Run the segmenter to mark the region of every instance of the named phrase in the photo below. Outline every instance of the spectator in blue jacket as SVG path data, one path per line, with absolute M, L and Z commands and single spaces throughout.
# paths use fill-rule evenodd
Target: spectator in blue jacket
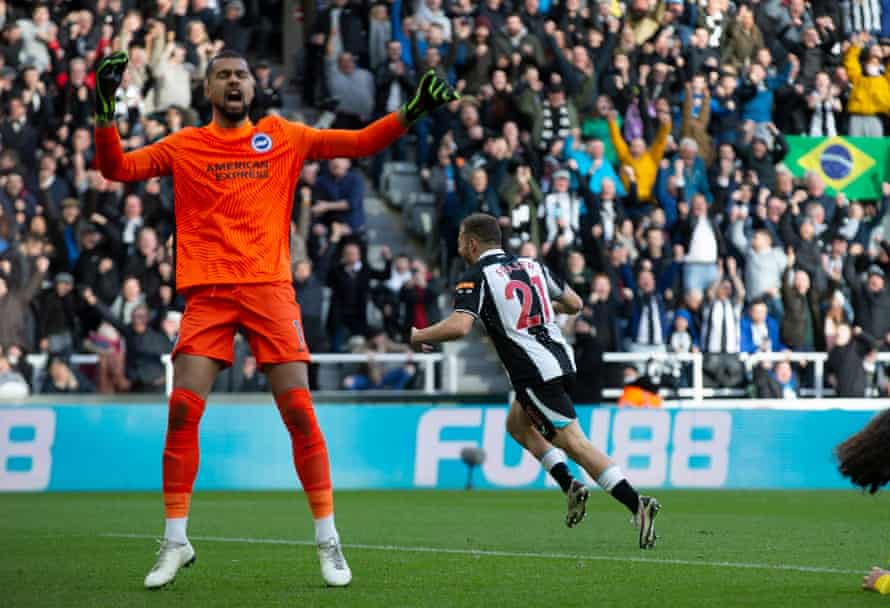
M 771 65 L 772 59 L 769 50 L 764 48 L 758 52 L 758 60 L 749 67 L 748 74 L 746 81 L 739 91 L 739 98 L 743 101 L 742 116 L 743 121 L 755 123 L 755 135 L 763 137 L 768 143 L 772 141 L 772 133 L 767 129 L 767 125 L 773 121 L 774 94 L 777 89 L 789 80 L 792 70 L 792 63 L 787 61 L 780 72 L 776 73 L 766 67 Z
M 626 348 L 629 352 L 664 352 L 671 329 L 670 319 L 664 297 L 657 292 L 656 278 L 651 270 L 643 270 L 638 273 L 637 282 L 638 288 L 631 304 L 630 322 L 628 326 Z
M 775 318 L 768 314 L 768 306 L 765 300 L 758 299 L 751 304 L 741 320 L 740 327 L 740 352 L 746 353 L 765 352 L 780 352 L 787 349 L 781 341 L 779 324 Z
M 714 133 L 714 144 L 716 148 L 723 144 L 735 144 L 738 138 L 739 125 L 741 124 L 742 106 L 738 99 L 739 78 L 736 69 L 732 66 L 724 65 L 722 70 L 720 79 L 711 98 L 711 120 L 709 125 Z
M 617 196 L 623 198 L 627 194 L 623 184 L 613 166 L 605 156 L 605 146 L 602 140 L 594 139 L 588 142 L 585 148 L 580 147 L 573 135 L 565 139 L 565 147 L 567 159 L 574 159 L 577 164 L 577 171 L 582 176 L 588 175 L 588 187 L 593 194 L 600 195 L 602 188 L 603 179 L 610 179 L 614 185 Z
M 42 393 L 94 393 L 96 389 L 93 383 L 87 378 L 76 368 L 69 365 L 62 357 L 55 356 L 50 358 L 49 364 L 47 365 L 48 373 L 44 380 L 41 390 Z
M 353 235 L 360 236 L 365 232 L 365 218 L 364 201 L 365 189 L 364 182 L 360 174 L 352 168 L 350 159 L 338 158 L 330 161 L 326 172 L 319 176 L 316 185 L 316 194 L 317 200 L 311 209 L 315 220 L 329 226 L 334 222 L 344 223 L 349 225 Z

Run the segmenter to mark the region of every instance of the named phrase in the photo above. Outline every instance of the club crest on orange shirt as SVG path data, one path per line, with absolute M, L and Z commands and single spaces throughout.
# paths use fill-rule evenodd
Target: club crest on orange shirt
M 251 145 L 254 151 L 258 153 L 264 153 L 269 151 L 272 147 L 272 138 L 266 133 L 259 132 L 254 135 L 251 140 Z

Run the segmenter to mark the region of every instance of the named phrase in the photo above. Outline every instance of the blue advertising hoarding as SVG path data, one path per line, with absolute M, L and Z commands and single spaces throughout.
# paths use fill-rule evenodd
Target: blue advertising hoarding
M 585 433 L 612 456 L 637 486 L 650 487 L 748 488 L 849 488 L 837 472 L 831 450 L 844 438 L 862 427 L 875 412 L 849 411 L 707 410 L 649 410 L 579 407 L 579 420 Z M 460 460 L 460 449 L 471 445 L 485 448 L 487 459 L 474 478 L 478 488 L 542 488 L 554 485 L 535 459 L 523 451 L 505 432 L 506 407 L 497 405 L 459 406 L 342 404 L 317 406 L 318 418 L 327 438 L 336 489 L 459 488 L 466 482 L 466 468 Z M 113 490 L 155 490 L 161 487 L 161 458 L 167 414 L 165 404 L 86 405 L 0 407 L 0 491 Z M 201 466 L 196 489 L 287 489 L 297 486 L 288 436 L 274 405 L 215 405 L 211 402 L 201 423 Z

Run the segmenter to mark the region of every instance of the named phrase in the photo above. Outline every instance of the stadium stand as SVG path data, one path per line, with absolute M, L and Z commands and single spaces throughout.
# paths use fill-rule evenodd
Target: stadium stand
M 402 105 L 422 72 L 433 69 L 454 82 L 464 97 L 415 125 L 412 134 L 379 158 L 353 167 L 341 161 L 307 164 L 296 193 L 293 229 L 295 283 L 305 311 L 310 308 L 324 330 L 310 339 L 316 352 L 366 352 L 381 329 L 396 350 L 412 325 L 432 323 L 449 306 L 450 286 L 461 269 L 454 240 L 460 219 L 480 210 L 500 217 L 506 250 L 540 257 L 586 299 L 581 316 L 563 322 L 580 362 L 578 397 L 594 402 L 642 374 L 669 390 L 693 387 L 691 364 L 648 360 L 642 353 L 702 353 L 703 384 L 713 394 L 793 397 L 827 393 L 850 397 L 889 393 L 883 351 L 890 350 L 890 192 L 886 132 L 890 106 L 887 3 L 760 0 L 565 0 L 370 3 L 341 0 L 318 4 L 309 14 L 303 68 L 294 74 L 279 73 L 281 3 L 200 0 L 33 2 L 0 0 L 0 393 L 95 390 L 102 393 L 164 390 L 162 357 L 176 338 L 183 302 L 173 283 L 174 204 L 171 184 L 162 179 L 129 186 L 105 181 L 92 167 L 93 68 L 104 54 L 126 48 L 132 57 L 117 117 L 126 148 L 137 148 L 210 116 L 200 83 L 208 58 L 223 48 L 246 50 L 256 71 L 258 90 L 252 118 L 271 112 L 320 118 L 319 123 L 353 128 Z M 348 327 L 329 314 L 343 314 L 329 290 L 349 243 L 357 243 L 363 266 L 377 270 L 364 311 L 350 311 Z M 478 338 L 445 350 L 457 359 L 462 391 L 505 391 L 485 339 Z M 234 366 L 215 386 L 222 391 L 261 389 L 263 381 L 243 342 Z M 342 387 L 343 378 L 370 371 L 345 366 L 319 370 L 323 388 Z M 428 380 L 419 374 L 398 386 L 422 388 Z M 27 362 L 31 360 L 55 366 L 36 375 Z M 329 210 L 336 199 L 350 203 L 347 212 Z M 741 355 L 772 354 L 754 365 Z

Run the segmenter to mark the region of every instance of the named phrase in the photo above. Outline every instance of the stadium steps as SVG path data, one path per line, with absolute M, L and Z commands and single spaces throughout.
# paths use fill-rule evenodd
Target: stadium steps
M 487 337 L 479 329 L 475 329 L 465 340 L 444 345 L 444 352 L 456 354 L 457 375 L 459 382 L 458 392 L 465 394 L 470 393 L 505 393 L 511 389 L 505 374 Z M 379 266 L 382 262 L 379 256 L 381 245 L 389 245 L 394 255 L 403 252 L 413 256 L 424 257 L 424 253 L 418 242 L 409 236 L 414 231 L 409 226 L 404 209 L 395 209 L 385 203 L 382 197 L 370 194 L 365 200 L 369 241 L 369 256 L 372 264 Z M 443 298 L 442 314 L 449 314 L 451 310 L 451 298 L 450 294 Z M 422 197 L 411 197 L 422 205 L 426 202 Z M 367 181 L 368 193 L 373 192 L 371 182 Z
M 445 344 L 443 350 L 446 355 L 455 355 L 455 363 L 457 367 L 458 387 L 458 393 L 505 393 L 511 390 L 507 376 L 498 362 L 497 357 L 489 340 L 477 327 L 464 340 Z
M 401 210 L 393 210 L 375 193 L 370 182 L 366 177 L 367 194 L 365 198 L 365 206 L 369 247 L 369 257 L 372 264 L 377 267 L 383 263 L 380 257 L 380 249 L 385 245 L 389 247 L 393 255 L 405 253 L 411 256 L 422 256 L 422 252 L 415 241 L 410 238 L 408 229 L 406 228 Z
M 384 245 L 388 246 L 394 255 L 405 253 L 413 257 L 427 258 L 426 243 L 434 216 L 434 203 L 429 197 L 422 195 L 419 180 L 408 178 L 414 186 L 408 190 L 408 195 L 398 201 L 396 205 L 388 204 L 365 173 L 366 192 L 365 205 L 369 246 L 369 260 L 375 267 L 381 265 L 380 249 Z M 465 394 L 505 393 L 510 390 L 509 382 L 497 359 L 491 344 L 481 331 L 475 329 L 464 341 L 444 344 L 444 353 L 455 355 L 460 393 Z M 322 390 L 334 390 L 338 388 L 343 371 L 334 366 L 321 366 L 318 375 Z M 284 104 L 286 109 L 299 111 L 299 118 L 311 124 L 317 113 L 310 108 L 300 107 L 299 96 L 288 90 Z M 450 295 L 444 298 L 448 303 L 442 308 L 444 315 L 450 312 Z M 413 154 L 415 146 L 408 145 L 409 159 Z M 407 184 L 399 183 L 401 189 Z M 403 201 L 409 204 L 397 205 Z M 372 317 L 371 322 L 379 320 Z

